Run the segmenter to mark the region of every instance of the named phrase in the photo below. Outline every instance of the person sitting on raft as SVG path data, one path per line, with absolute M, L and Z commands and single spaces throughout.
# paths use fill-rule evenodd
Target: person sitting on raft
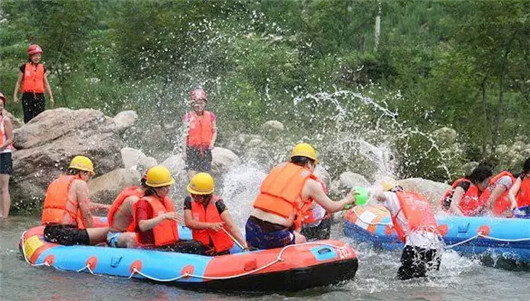
M 107 235 L 107 243 L 110 247 L 114 247 L 123 248 L 121 247 L 133 248 L 137 246 L 135 227 L 133 217 L 134 216 L 133 211 L 134 206 L 139 199 L 143 197 L 146 191 L 149 187 L 146 184 L 146 180 L 147 170 L 142 177 L 140 186 L 131 186 L 124 189 L 115 199 L 108 213 L 107 217 L 109 225 L 109 231 Z
M 480 165 L 472 171 L 470 175 L 455 181 L 450 189 L 446 191 L 440 203 L 441 209 L 453 215 L 464 216 L 475 216 L 481 213 L 484 208 L 484 199 L 480 200 L 480 195 L 489 185 L 492 174 L 491 167 Z
M 108 227 L 94 227 L 93 219 L 90 211 L 91 207 L 89 196 L 89 191 L 87 183 L 94 174 L 93 162 L 88 158 L 84 156 L 76 156 L 72 160 L 69 166 L 67 175 L 62 175 L 48 186 L 44 203 L 42 215 L 42 224 L 45 226 L 44 231 L 44 239 L 49 242 L 56 243 L 63 245 L 94 245 L 105 241 L 108 230 Z
M 146 186 L 148 187 L 143 196 L 134 206 L 134 223 L 137 234 L 138 245 L 143 248 L 154 248 L 167 251 L 198 254 L 206 254 L 206 248 L 200 243 L 196 241 L 185 241 L 179 239 L 178 226 L 177 222 L 182 220 L 175 210 L 173 202 L 168 195 L 170 187 L 175 181 L 166 167 L 162 166 L 156 166 L 149 169 L 146 176 Z
M 390 212 L 393 225 L 399 238 L 405 245 L 401 258 L 401 266 L 398 270 L 398 277 L 403 280 L 427 276 L 425 272 L 438 270 L 441 262 L 441 255 L 436 252 L 442 248 L 442 242 L 437 228 L 438 226 L 434 215 L 430 208 L 429 201 L 419 193 L 404 191 L 402 187 L 398 185 L 397 181 L 388 177 L 380 183 L 384 192 L 374 192 L 374 199 L 385 207 Z
M 511 208 L 514 212 L 514 216 L 518 218 L 530 218 L 530 157 L 523 163 L 523 170 L 518 176 L 515 182 L 509 192 L 508 196 L 511 202 Z
M 508 195 L 511 187 L 515 180 L 514 176 L 510 172 L 506 171 L 503 171 L 491 178 L 488 187 L 484 190 L 480 196 L 479 203 L 485 205 L 483 206 L 490 211 L 493 216 L 500 217 L 512 217 L 511 205 L 512 205 Z
M 340 201 L 334 202 L 325 194 L 321 184 L 313 174 L 315 167 L 318 162 L 314 148 L 310 144 L 302 143 L 295 146 L 291 152 L 290 161 L 281 164 L 274 167 L 261 184 L 260 192 L 253 204 L 253 208 L 246 224 L 246 239 L 250 248 L 269 249 L 283 247 L 288 245 L 306 242 L 306 238 L 299 232 L 303 215 L 300 209 L 305 204 L 315 201 L 330 213 L 340 211 L 347 205 L 355 202 L 353 191 L 348 194 L 346 198 Z
M 190 181 L 187 187 L 187 191 L 191 194 L 184 201 L 184 217 L 186 226 L 192 230 L 193 239 L 198 241 L 210 249 L 209 254 L 222 255 L 229 254 L 230 249 L 234 246 L 234 239 L 245 249 L 248 249 L 241 232 L 234 223 L 230 214 L 223 201 L 219 196 L 213 195 L 214 189 L 214 181 L 211 175 L 207 173 L 197 173 Z

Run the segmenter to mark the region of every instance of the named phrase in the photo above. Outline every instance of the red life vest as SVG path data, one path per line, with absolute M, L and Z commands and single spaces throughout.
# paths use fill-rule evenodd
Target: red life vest
M 203 111 L 202 117 L 198 115 L 194 112 L 188 112 L 190 118 L 188 122 L 189 129 L 188 130 L 188 146 L 192 146 L 198 148 L 208 148 L 213 138 L 213 126 L 211 118 L 211 113 L 207 111 Z
M 8 117 L 1 115 L 0 116 L 0 146 L 3 145 L 8 138 L 7 137 L 5 129 L 5 119 Z M 11 152 L 14 148 L 12 143 L 2 151 L 0 151 L 0 153 Z
M 400 209 L 396 214 L 391 217 L 394 227 L 399 238 L 404 242 L 406 235 L 412 231 L 426 231 L 436 233 L 438 233 L 436 220 L 434 215 L 431 210 L 428 200 L 420 194 L 415 192 L 396 192 L 396 195 L 399 201 Z M 402 212 L 408 225 L 407 233 L 404 231 L 398 221 L 398 216 L 400 212 Z
M 44 93 L 45 89 L 44 88 L 44 76 L 45 72 L 43 64 L 39 63 L 36 66 L 32 63 L 27 62 L 25 66 L 22 84 L 22 92 L 25 93 L 29 92 L 34 93 Z
M 131 196 L 137 196 L 140 200 L 145 194 L 137 189 L 139 188 L 135 186 L 131 186 L 124 189 L 116 198 L 112 204 L 110 210 L 109 208 L 107 219 L 110 227 L 114 229 L 114 216 L 121 207 L 124 201 Z M 134 232 L 135 226 L 133 216 L 130 216 L 131 221 L 128 226 L 126 231 L 130 232 Z
M 179 240 L 179 236 L 178 231 L 177 222 L 173 220 L 164 220 L 152 228 L 154 239 L 154 245 L 158 247 L 169 245 L 175 243 Z M 152 209 L 153 214 L 153 218 L 168 212 L 175 212 L 175 209 L 173 203 L 170 198 L 166 196 L 161 200 L 157 196 L 152 195 L 148 196 L 144 196 L 141 200 L 146 200 L 150 205 Z M 139 222 L 135 215 L 134 220 L 135 229 Z M 134 207 L 136 212 L 137 201 Z
M 309 199 L 308 201 L 303 204 L 301 211 L 302 219 L 302 223 L 305 224 L 314 224 L 320 221 L 331 217 L 331 214 L 327 211 L 324 216 L 319 218 L 315 217 L 315 207 L 320 205 L 315 203 L 312 199 Z M 317 180 L 321 183 L 324 193 L 328 194 L 327 193 L 327 187 L 324 181 L 323 181 L 319 179 Z
M 293 213 L 296 214 L 295 229 L 297 229 L 301 226 L 303 214 L 301 211 L 303 203 L 309 201 L 301 199 L 302 190 L 307 179 L 318 179 L 311 172 L 305 168 L 292 163 L 283 163 L 273 168 L 261 184 L 260 193 L 254 201 L 253 207 L 288 219 Z
M 530 206 L 530 179 L 526 175 L 522 180 L 520 188 L 516 196 L 517 206 L 518 208 L 523 207 Z
M 69 199 L 69 193 L 73 180 L 80 179 L 79 176 L 66 175 L 62 175 L 48 186 L 44 202 L 41 220 L 43 225 L 52 224 L 76 225 L 80 230 L 85 228 L 81 215 L 78 202 Z
M 448 210 L 450 205 L 450 201 L 454 192 L 454 189 L 462 182 L 469 183 L 469 187 L 462 197 L 458 206 L 459 208 L 465 216 L 473 216 L 477 214 L 482 208 L 484 204 L 480 202 L 484 201 L 479 199 L 479 192 L 478 187 L 469 180 L 465 178 L 462 178 L 455 181 L 450 189 L 446 191 L 440 203 L 441 207 L 444 211 Z
M 226 231 L 220 230 L 216 232 L 216 231 L 209 229 L 200 230 L 192 229 L 193 240 L 194 239 L 201 242 L 206 246 L 210 246 L 213 244 L 216 252 L 223 252 L 229 250 L 234 246 L 234 242 L 227 234 L 228 229 L 224 225 L 223 229 Z M 213 196 L 206 208 L 200 203 L 192 200 L 191 205 L 192 216 L 194 220 L 202 222 L 209 222 L 214 223 L 223 222 L 223 221 L 217 209 L 215 203 L 221 199 L 217 196 Z
M 506 189 L 506 191 L 498 197 L 495 201 L 492 209 L 492 213 L 496 216 L 502 216 L 506 211 L 510 209 L 511 206 L 511 202 L 508 197 L 509 189 Z M 511 173 L 506 171 L 503 171 L 491 179 L 489 187 L 482 192 L 479 203 L 485 205 L 491 194 L 496 185 L 497 181 L 501 178 L 505 176 L 509 176 L 513 183 L 515 179 Z

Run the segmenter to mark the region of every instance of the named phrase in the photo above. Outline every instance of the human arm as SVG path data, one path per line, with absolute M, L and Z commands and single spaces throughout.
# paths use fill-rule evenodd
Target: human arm
M 137 230 L 141 232 L 145 232 L 152 229 L 160 223 L 165 220 L 169 220 L 180 221 L 180 216 L 175 212 L 168 212 L 164 213 L 152 218 L 147 218 L 152 215 L 152 210 L 149 205 L 147 201 L 143 200 L 139 200 L 135 210 L 135 213 L 139 221 L 137 226 Z
M 517 208 L 517 203 L 516 196 L 521 186 L 522 181 L 521 177 L 518 177 L 513 185 L 510 189 L 508 195 L 508 197 L 511 202 L 511 208 L 512 210 Z
M 217 136 L 217 129 L 216 122 L 215 118 L 212 122 L 212 139 L 209 146 L 210 149 L 213 149 L 214 147 Z
M 4 127 L 6 138 L 7 138 L 1 146 L 0 144 L 0 151 L 4 150 L 5 149 L 12 144 L 13 140 L 13 129 L 12 124 L 10 119 L 6 117 L 4 117 Z
M 86 228 L 90 228 L 93 227 L 93 220 L 92 215 L 90 211 L 90 206 L 89 191 L 88 186 L 86 182 L 80 180 L 76 180 L 75 182 L 76 196 L 79 207 L 81 214 L 81 218 Z
M 346 205 L 355 203 L 354 191 L 353 190 L 343 199 L 339 201 L 333 201 L 325 194 L 321 184 L 317 181 L 309 178 L 306 182 L 302 190 L 303 199 L 312 199 L 324 208 L 328 212 L 333 213 L 342 210 Z
M 108 210 L 111 208 L 111 205 L 107 204 L 96 203 L 91 201 L 89 206 L 91 211 L 100 210 L 100 209 L 109 211 Z
M 454 190 L 453 194 L 451 198 L 451 202 L 449 210 L 449 212 L 453 214 L 458 216 L 462 216 L 464 215 L 462 212 L 459 208 L 460 201 L 461 201 L 463 197 L 465 192 L 463 188 L 458 186 L 454 189 Z
M 242 245 L 244 249 L 248 249 L 248 247 L 245 239 L 244 239 L 242 234 L 239 228 L 235 225 L 231 216 L 228 210 L 226 208 L 221 215 L 221 218 L 225 224 L 228 230 L 228 231 L 239 244 L 241 247 Z
M 211 229 L 215 231 L 219 230 L 223 227 L 224 223 L 220 222 L 217 223 L 205 222 L 198 221 L 194 219 L 193 218 L 191 209 L 185 209 L 184 212 L 184 218 L 185 224 L 188 228 L 196 230 L 200 230 Z
M 14 103 L 17 104 L 18 102 L 18 94 L 21 84 L 23 78 L 23 74 L 22 71 L 19 71 L 18 74 L 18 76 L 14 91 L 13 98 Z
M 497 184 L 491 193 L 487 201 L 486 205 L 490 210 L 493 209 L 495 202 L 507 189 L 507 187 L 501 184 Z
M 53 109 L 54 106 L 54 100 L 50 85 L 49 84 L 47 77 L 47 73 L 44 73 L 44 80 L 45 88 L 50 97 L 50 102 Z

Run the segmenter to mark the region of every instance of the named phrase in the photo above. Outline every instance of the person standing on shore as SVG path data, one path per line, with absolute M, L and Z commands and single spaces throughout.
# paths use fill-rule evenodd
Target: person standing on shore
M 14 149 L 12 144 L 13 140 L 13 127 L 10 118 L 5 114 L 6 112 L 4 109 L 6 99 L 0 91 L 0 168 L 0 218 L 7 218 L 9 215 L 10 207 L 11 203 L 9 189 L 9 179 L 12 172 L 12 150 Z

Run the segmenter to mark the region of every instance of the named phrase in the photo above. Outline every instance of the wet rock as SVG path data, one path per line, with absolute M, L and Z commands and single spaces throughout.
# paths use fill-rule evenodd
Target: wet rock
M 172 175 L 181 174 L 186 171 L 184 170 L 185 166 L 185 163 L 183 159 L 182 154 L 177 154 L 169 157 L 160 164 L 168 168 Z
M 124 168 L 120 168 L 95 178 L 89 181 L 89 185 L 90 197 L 92 201 L 102 203 L 111 203 L 122 190 L 127 187 L 133 185 L 139 185 L 141 175 L 138 171 Z
M 454 129 L 446 127 L 442 127 L 442 128 L 435 130 L 433 133 L 434 138 L 439 142 L 444 145 L 450 145 L 455 143 L 457 138 L 457 133 Z
M 127 147 L 120 149 L 120 151 L 124 167 L 128 169 L 135 169 L 138 167 L 140 160 L 147 157 L 142 151 L 133 148 Z
M 265 122 L 262 126 L 263 130 L 265 130 L 265 132 L 274 132 L 274 133 L 278 132 L 282 132 L 284 129 L 284 125 L 280 122 L 276 120 L 272 120 Z
M 65 172 L 71 159 L 76 155 L 86 155 L 94 161 L 96 175 L 104 174 L 121 166 L 122 162 L 120 150 L 125 147 L 116 125 L 112 118 L 106 117 L 100 111 L 89 109 L 73 110 L 65 108 L 44 111 L 26 124 L 14 131 L 14 145 L 17 150 L 13 154 L 13 166 L 14 170 L 10 189 L 14 200 L 25 202 L 26 201 L 35 200 L 39 202 L 43 199 L 46 187 L 60 174 Z
M 138 118 L 137 112 L 130 110 L 126 111 L 123 111 L 119 113 L 112 119 L 114 122 L 116 126 L 116 130 L 119 131 L 123 131 L 128 128 L 134 125 L 134 124 Z
M 407 178 L 409 179 L 398 180 L 399 184 L 406 190 L 414 191 L 419 193 L 426 197 L 430 201 L 432 209 L 438 210 L 440 200 L 445 192 L 450 188 L 449 184 L 437 182 L 420 178 Z
M 156 159 L 155 158 L 146 156 L 145 158 L 140 159 L 137 170 L 138 170 L 141 172 L 142 172 L 154 166 L 158 165 L 158 163 Z
M 359 174 L 348 171 L 340 175 L 338 180 L 334 181 L 332 184 L 331 192 L 335 194 L 344 194 L 349 192 L 353 187 L 357 186 L 366 187 L 370 185 L 367 179 L 363 176 Z
M 321 180 L 325 183 L 327 187 L 330 187 L 331 182 L 330 184 L 331 179 L 330 175 L 325 168 L 321 165 L 317 165 L 317 166 L 314 171 L 314 174 Z
M 229 168 L 235 167 L 241 164 L 241 160 L 235 153 L 228 149 L 219 147 L 215 147 L 212 151 L 212 172 L 219 174 L 226 172 Z

